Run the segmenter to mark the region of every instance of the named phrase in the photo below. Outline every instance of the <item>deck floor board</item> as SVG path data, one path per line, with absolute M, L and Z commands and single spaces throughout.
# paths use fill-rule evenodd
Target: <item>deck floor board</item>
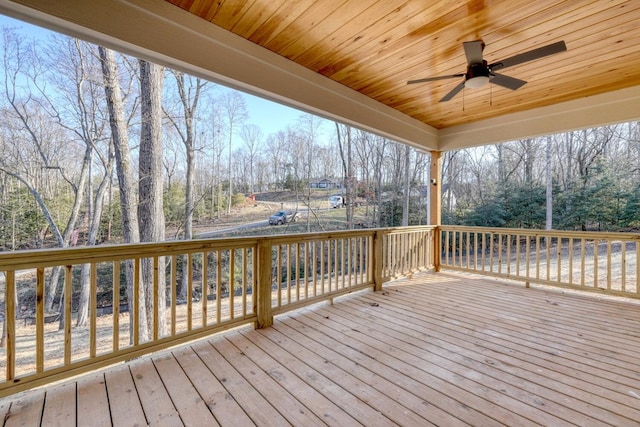
M 135 427 L 144 426 L 148 425 L 129 367 L 124 367 L 116 367 L 105 372 L 104 381 L 107 390 L 109 409 L 111 420 L 114 426 L 130 426 Z M 98 404 L 98 398 L 94 403 Z
M 104 375 L 102 372 L 101 374 L 87 375 L 78 380 L 77 385 L 77 416 L 78 420 L 91 420 L 93 425 L 102 427 L 111 425 L 111 415 L 110 415 L 108 398 Z
M 386 284 L 382 292 L 365 292 L 279 316 L 272 327 L 260 331 L 244 327 L 49 387 L 16 394 L 0 401 L 0 415 L 4 415 L 4 425 L 164 425 L 281 426 L 291 425 L 372 426 L 409 425 L 541 425 L 640 426 L 640 303 L 631 301 L 580 295 L 570 292 L 510 284 L 491 279 L 455 273 L 428 273 Z

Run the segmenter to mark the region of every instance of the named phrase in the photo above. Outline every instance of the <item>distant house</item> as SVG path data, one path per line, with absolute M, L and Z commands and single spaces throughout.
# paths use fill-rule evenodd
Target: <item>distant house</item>
M 312 178 L 309 182 L 310 188 L 325 189 L 330 189 L 343 188 L 340 180 L 329 178 Z

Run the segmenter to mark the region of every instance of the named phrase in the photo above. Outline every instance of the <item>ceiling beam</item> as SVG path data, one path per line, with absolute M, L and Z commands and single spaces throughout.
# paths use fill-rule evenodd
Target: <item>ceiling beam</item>
M 96 43 L 240 90 L 396 140 L 424 150 L 438 149 L 438 130 L 397 111 L 210 23 L 164 1 L 150 0 L 0 0 L 0 13 Z
M 633 87 L 582 98 L 549 106 L 511 114 L 463 125 L 442 129 L 439 134 L 439 145 L 442 151 L 446 151 L 510 141 L 607 125 L 615 123 L 635 121 L 640 120 L 640 86 Z

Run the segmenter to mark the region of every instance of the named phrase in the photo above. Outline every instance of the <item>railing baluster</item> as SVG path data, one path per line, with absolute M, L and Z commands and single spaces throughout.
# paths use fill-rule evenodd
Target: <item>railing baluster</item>
M 528 286 L 529 288 L 530 268 L 530 252 L 531 236 L 527 235 L 525 237 L 525 243 L 526 247 L 525 252 L 526 274 L 525 273 L 526 280 L 525 284 L 527 288 Z
M 346 280 L 345 275 L 346 270 L 345 266 L 346 258 L 345 238 L 341 238 L 343 239 L 340 239 L 341 244 L 340 247 L 340 268 L 341 272 L 340 289 L 344 289 L 346 285 L 345 284 Z
M 596 239 L 594 239 L 594 249 L 593 253 L 594 259 L 594 281 L 593 287 L 596 288 L 598 287 L 598 263 L 599 241 Z
M 13 381 L 15 377 L 16 344 L 15 325 L 16 317 L 16 301 L 15 270 L 8 270 L 5 272 L 6 284 L 6 292 L 5 297 L 6 311 L 5 316 L 7 340 L 6 351 L 6 373 L 5 371 L 6 382 L 9 383 Z
M 37 268 L 36 277 L 37 275 L 36 291 L 36 371 L 39 373 L 43 372 L 44 368 L 44 291 L 45 273 L 44 268 L 41 267 Z
M 636 251 L 636 294 L 640 296 L 640 245 L 638 241 L 638 240 L 635 241 Z
M 585 285 L 585 265 L 586 239 L 582 237 L 581 242 L 581 273 L 580 286 L 584 287 Z
M 540 279 L 540 235 L 536 234 L 535 244 L 536 260 L 536 270 L 535 279 L 538 280 Z
M 259 272 L 258 267 L 258 250 L 257 245 L 252 248 L 251 252 L 252 268 L 252 294 L 251 301 L 252 299 L 251 310 L 250 309 L 251 314 L 256 314 L 254 309 L 257 303 L 257 294 L 258 276 Z M 270 280 L 269 284 L 271 288 L 271 280 L 272 274 L 270 269 L 270 275 L 269 273 Z M 273 246 L 271 249 L 271 256 L 273 256 Z M 278 289 L 280 287 L 278 281 Z
M 398 234 L 394 234 L 393 237 L 393 277 L 397 277 L 400 275 L 400 271 L 402 263 L 402 240 Z
M 90 343 L 89 358 L 96 358 L 96 353 L 97 313 L 97 266 L 95 262 L 90 264 L 90 283 L 89 306 L 89 318 L 90 322 L 89 327 Z
M 457 243 L 457 232 L 453 231 L 451 236 L 452 240 L 452 263 L 453 267 L 456 267 L 457 262 L 455 261 L 459 261 Z
M 549 281 L 551 280 L 550 276 L 551 260 L 551 238 L 550 234 L 545 236 L 546 248 L 546 280 Z
M 235 273 L 235 257 L 236 249 L 229 249 L 230 254 L 229 271 L 229 309 L 230 319 L 235 319 L 235 290 L 236 286 Z
M 452 232 L 446 231 L 445 232 L 445 246 L 444 244 L 445 252 L 445 265 L 448 266 L 450 265 L 449 261 L 450 243 L 450 233 Z
M 326 293 L 325 288 L 325 248 L 327 241 L 322 239 L 319 243 L 320 247 L 320 260 L 321 290 L 321 294 L 325 294 Z
M 112 270 L 113 274 L 112 279 L 112 320 L 112 351 L 116 353 L 119 349 L 119 342 L 120 338 L 119 331 L 120 326 L 119 322 L 120 308 L 120 261 L 117 260 L 112 262 Z M 65 320 L 71 318 L 70 314 Z
M 485 269 L 485 264 L 486 240 L 486 234 L 484 231 L 482 234 L 482 241 L 481 245 L 482 245 L 481 261 L 482 267 L 481 269 L 484 273 Z
M 205 251 L 201 253 L 202 261 L 202 267 L 201 290 L 201 295 L 202 327 L 206 327 L 208 318 L 208 274 L 208 263 L 209 259 L 208 255 L 209 253 Z
M 489 233 L 490 243 L 489 265 L 489 272 L 494 272 L 494 240 L 495 238 L 493 233 Z
M 607 290 L 611 290 L 611 280 L 612 270 L 611 266 L 612 262 L 611 249 L 611 242 L 609 239 L 607 242 Z
M 317 260 L 317 242 L 312 240 L 309 244 L 311 248 L 310 253 L 310 258 L 311 256 L 310 263 L 311 281 L 313 292 L 313 296 L 315 297 L 318 295 L 317 282 L 316 266 Z
M 503 235 L 502 233 L 498 233 L 498 274 L 502 274 L 503 254 L 503 243 L 502 239 Z
M 282 307 L 282 265 L 283 259 L 282 261 L 283 245 L 276 245 L 276 260 L 277 264 L 276 269 L 276 276 L 277 274 L 276 281 L 277 291 L 276 295 L 277 307 Z
M 511 277 L 512 275 L 512 257 L 513 239 L 513 235 L 506 233 L 505 235 L 506 245 L 506 249 L 505 253 L 506 255 L 506 259 L 507 277 Z
M 573 238 L 569 238 L 568 243 L 568 249 L 569 259 L 568 263 L 569 267 L 568 276 L 568 282 L 573 285 L 573 260 L 574 242 Z
M 247 297 L 248 275 L 248 271 L 247 265 L 248 267 L 247 256 L 247 248 L 242 248 L 242 273 L 243 271 L 242 278 L 242 316 L 246 318 L 247 312 Z
M 310 270 L 309 265 L 311 261 L 311 242 L 305 242 L 303 247 L 304 249 L 304 272 L 305 294 L 305 299 L 309 299 L 310 290 L 309 292 L 310 281 L 309 274 Z
M 182 267 L 185 268 L 186 266 L 186 273 L 187 287 L 186 292 L 187 314 L 187 330 L 189 333 L 192 329 L 193 323 L 192 315 L 193 317 L 193 262 L 192 253 L 187 253 L 187 265 Z M 183 290 L 185 284 L 183 282 Z
M 474 271 L 478 269 L 478 236 L 477 232 L 474 232 L 473 254 L 474 263 L 473 265 L 473 269 Z
M 471 233 L 467 231 L 465 234 L 467 235 L 467 269 L 471 269 Z
M 138 346 L 140 337 L 140 297 L 140 258 L 136 257 L 134 261 L 134 278 L 133 291 L 134 295 L 133 308 L 133 332 L 134 336 L 133 340 L 134 346 Z
M 516 255 L 515 253 L 516 259 L 516 271 L 515 275 L 520 277 L 520 256 L 521 252 L 520 243 L 520 237 L 522 237 L 518 234 L 515 235 L 516 241 Z
M 295 273 L 294 277 L 295 277 L 296 298 L 296 302 L 300 301 L 300 294 L 301 296 L 300 290 L 301 282 L 300 284 L 301 256 L 301 243 L 295 243 L 295 251 L 296 255 L 295 262 Z
M 353 243 L 354 243 L 352 238 L 348 238 L 347 241 L 348 245 L 347 246 L 347 261 L 348 285 L 349 289 L 352 285 L 353 269 Z
M 562 271 L 562 240 L 559 236 L 557 239 L 556 259 L 557 259 L 557 281 L 559 284 L 562 280 L 561 281 Z
M 216 315 L 216 324 L 220 324 L 222 321 L 222 269 L 223 265 L 222 258 L 222 252 L 219 248 L 216 252 Z
M 626 248 L 627 242 L 624 240 L 622 240 L 621 255 L 621 290 L 622 292 L 626 292 L 626 270 L 627 266 L 626 253 Z
M 178 255 L 172 255 L 171 258 L 171 281 L 170 285 L 171 289 L 171 334 L 172 336 L 176 335 L 176 331 L 177 319 L 176 320 L 177 312 L 177 259 Z
M 158 340 L 159 336 L 159 328 L 160 330 L 159 314 L 160 313 L 159 306 L 159 257 L 155 256 L 153 258 L 153 324 L 153 328 L 152 335 L 154 341 Z
M 72 309 L 72 291 L 73 269 L 73 265 L 65 265 L 64 290 L 64 362 L 65 366 L 71 364 L 71 341 Z

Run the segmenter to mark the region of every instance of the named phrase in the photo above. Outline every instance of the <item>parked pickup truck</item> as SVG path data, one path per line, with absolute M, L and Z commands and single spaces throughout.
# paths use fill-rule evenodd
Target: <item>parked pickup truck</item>
M 297 212 L 289 211 L 290 210 L 284 211 L 279 211 L 269 217 L 269 225 L 281 225 L 290 222 L 294 222 L 298 219 L 299 215 Z

